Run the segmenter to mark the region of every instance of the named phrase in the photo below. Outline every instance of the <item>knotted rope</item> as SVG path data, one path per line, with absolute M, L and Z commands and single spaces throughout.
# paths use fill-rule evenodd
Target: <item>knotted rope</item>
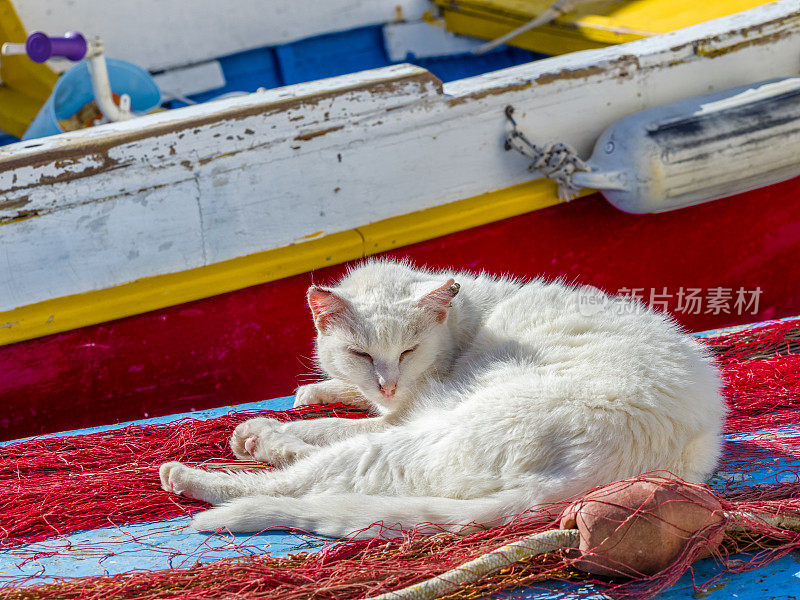
M 513 115 L 514 109 L 509 104 L 504 111 L 510 127 L 506 134 L 505 145 L 506 150 L 513 149 L 532 160 L 527 170 L 533 172 L 538 171 L 542 175 L 555 181 L 559 187 L 558 195 L 560 200 L 567 201 L 574 199 L 578 194 L 581 188 L 573 183 L 572 176 L 575 172 L 587 172 L 592 169 L 580 158 L 572 147 L 565 143 L 560 142 L 539 146 L 530 141 L 519 129 Z

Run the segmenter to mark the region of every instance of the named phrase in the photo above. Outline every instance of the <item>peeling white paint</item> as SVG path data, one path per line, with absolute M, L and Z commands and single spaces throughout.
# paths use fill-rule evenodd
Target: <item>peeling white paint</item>
M 30 303 L 30 298 L 42 299 L 63 296 L 65 289 L 81 290 L 108 288 L 109 282 L 132 280 L 159 272 L 180 270 L 201 266 L 203 262 L 203 249 L 196 186 L 191 182 L 150 191 L 135 197 L 122 197 L 99 205 L 85 204 L 6 226 L 0 226 L 0 269 L 4 274 L 0 282 L 0 311 Z

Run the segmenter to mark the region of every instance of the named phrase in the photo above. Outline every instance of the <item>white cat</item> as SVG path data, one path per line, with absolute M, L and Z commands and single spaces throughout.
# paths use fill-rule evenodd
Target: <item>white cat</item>
M 200 530 L 258 531 L 270 527 L 298 528 L 339 537 L 374 524 L 458 531 L 466 524 L 498 524 L 534 506 L 567 498 L 602 484 L 650 471 L 663 469 L 690 481 L 700 481 L 714 469 L 720 453 L 722 425 L 726 410 L 720 391 L 720 374 L 701 344 L 684 333 L 666 316 L 627 299 L 608 296 L 596 289 L 540 280 L 525 282 L 508 278 L 415 269 L 405 263 L 370 261 L 354 269 L 334 288 L 310 287 L 308 300 L 318 332 L 317 351 L 319 364 L 329 380 L 299 388 L 295 405 L 341 401 L 370 406 L 381 416 L 360 420 L 328 418 L 284 423 L 265 418 L 250 419 L 236 428 L 230 443 L 237 457 L 283 465 L 282 470 L 232 473 L 209 472 L 170 461 L 160 467 L 163 488 L 217 505 L 195 516 L 191 526 Z

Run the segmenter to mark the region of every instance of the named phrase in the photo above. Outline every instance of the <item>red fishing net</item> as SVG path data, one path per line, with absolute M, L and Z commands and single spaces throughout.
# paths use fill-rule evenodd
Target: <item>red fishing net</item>
M 800 546 L 800 532 L 794 530 L 800 516 L 800 353 L 800 320 L 781 322 L 705 340 L 725 371 L 725 392 L 731 407 L 725 453 L 711 485 L 720 504 L 712 521 L 695 531 L 676 523 L 668 523 L 685 541 L 667 567 L 654 574 L 636 573 L 632 579 L 590 575 L 573 567 L 571 551 L 561 550 L 516 562 L 477 581 L 449 590 L 447 598 L 471 598 L 524 585 L 589 597 L 601 585 L 604 594 L 622 598 L 647 598 L 674 584 L 696 558 L 709 554 L 720 562 L 720 573 L 757 568 Z M 135 426 L 109 432 L 81 436 L 39 439 L 6 446 L 0 462 L 0 547 L 8 548 L 81 529 L 170 518 L 203 508 L 201 504 L 161 491 L 156 468 L 166 460 L 197 462 L 231 459 L 226 440 L 235 425 L 253 413 L 237 413 L 205 421 L 187 419 L 167 425 Z M 316 598 L 356 599 L 399 589 L 439 574 L 522 536 L 558 527 L 558 517 L 570 502 L 551 506 L 539 507 L 502 526 L 462 536 L 445 533 L 423 535 L 411 531 L 396 539 L 344 540 L 315 553 L 279 558 L 261 556 L 222 560 L 185 569 L 83 578 L 46 585 L 0 589 L 0 598 L 264 598 L 285 599 Z M 364 417 L 363 411 L 339 405 L 272 413 L 274 417 L 286 419 L 328 416 Z M 630 507 L 635 514 L 664 523 L 668 518 L 650 503 Z M 787 517 L 780 523 L 765 520 L 775 514 Z M 714 579 L 696 584 L 712 585 Z
M 337 416 L 358 418 L 368 415 L 363 411 L 343 404 L 305 407 L 284 411 L 244 411 L 207 420 L 185 419 L 167 424 L 131 426 L 107 432 L 66 437 L 39 438 L 3 447 L 0 462 L 0 549 L 33 542 L 83 529 L 167 519 L 202 509 L 205 505 L 161 491 L 158 468 L 161 463 L 174 460 L 190 463 L 218 462 L 225 459 L 234 460 L 228 445 L 229 434 L 238 423 L 257 414 L 283 420 L 290 420 Z

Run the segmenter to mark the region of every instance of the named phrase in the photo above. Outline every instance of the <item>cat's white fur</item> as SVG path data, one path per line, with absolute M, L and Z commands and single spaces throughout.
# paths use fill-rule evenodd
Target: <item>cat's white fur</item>
M 605 483 L 654 470 L 664 470 L 691 481 L 700 481 L 712 471 L 719 457 L 725 409 L 718 370 L 700 343 L 680 331 L 668 317 L 627 299 L 608 296 L 596 289 L 540 280 L 524 282 L 510 278 L 417 269 L 405 263 L 370 261 L 354 269 L 333 289 L 311 287 L 308 298 L 318 330 L 318 362 L 330 380 L 298 389 L 296 405 L 342 400 L 371 407 L 381 416 L 360 420 L 330 418 L 286 423 L 264 418 L 247 420 L 236 429 L 230 443 L 237 457 L 271 462 L 285 467 L 273 472 L 210 473 L 174 462 L 161 465 L 162 487 L 218 505 L 193 517 L 192 526 L 201 530 L 257 531 L 269 527 L 293 527 L 339 537 L 377 522 L 406 528 L 429 523 L 454 531 L 469 523 L 496 524 L 535 505 L 564 499 Z

